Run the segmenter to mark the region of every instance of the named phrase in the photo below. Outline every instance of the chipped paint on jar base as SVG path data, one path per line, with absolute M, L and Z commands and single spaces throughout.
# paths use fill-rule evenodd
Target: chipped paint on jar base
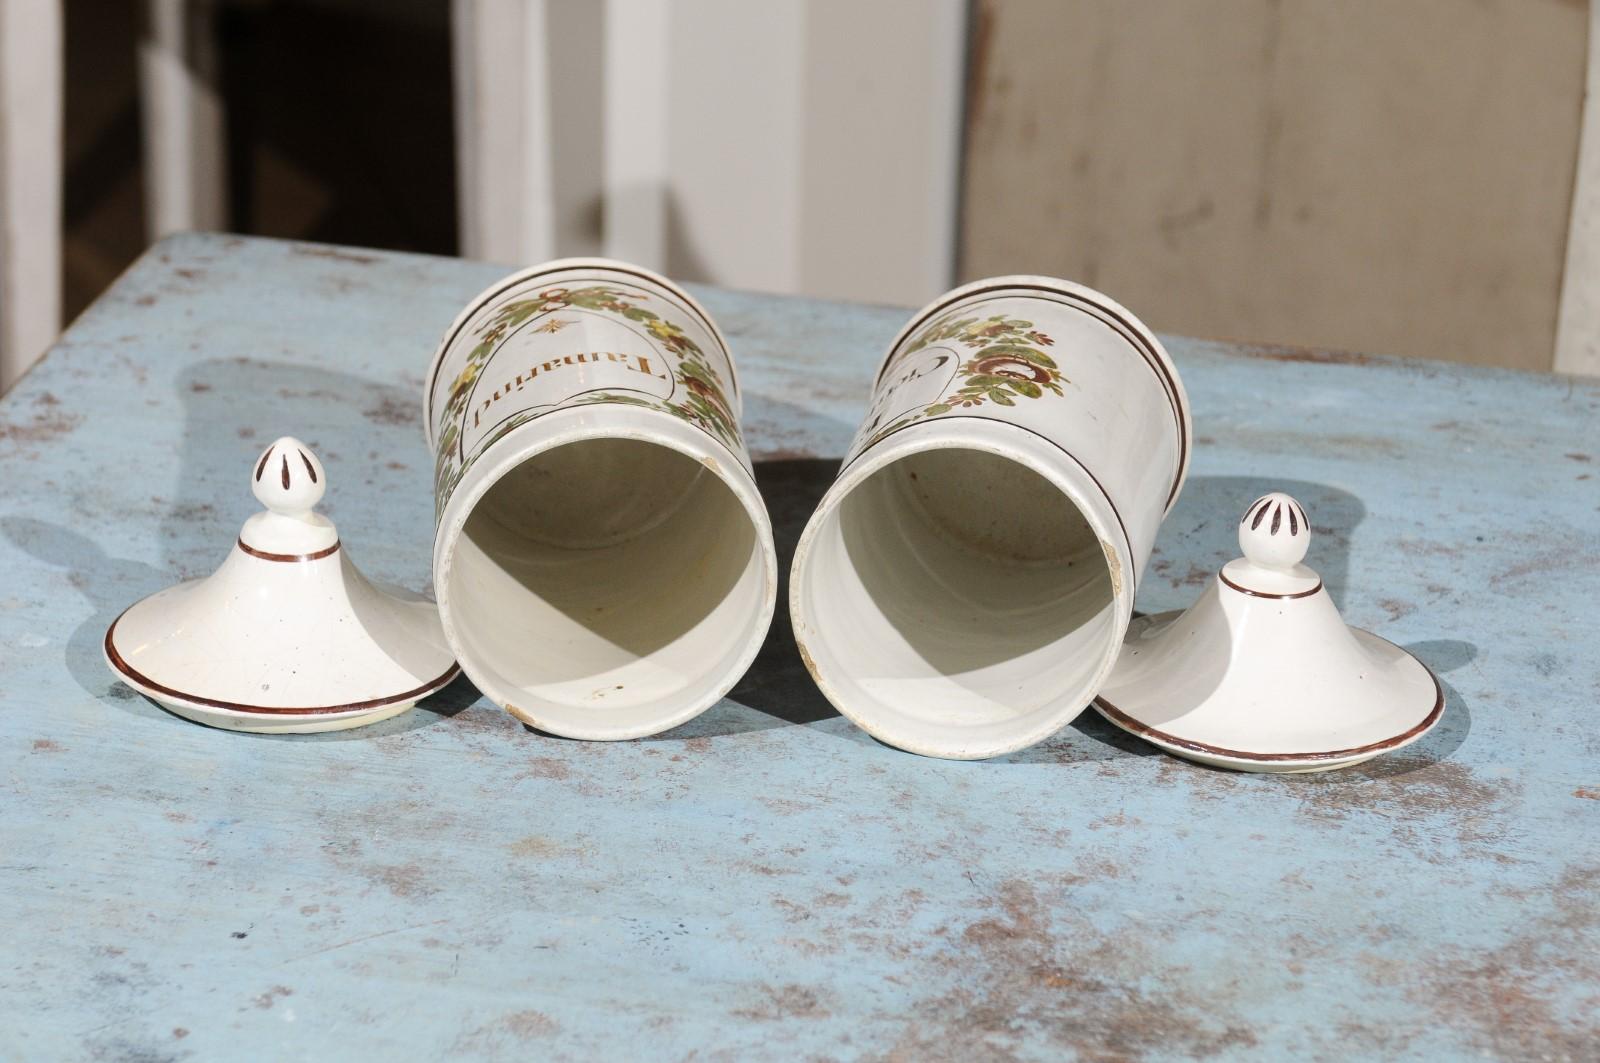
M 1041 741 L 1082 712 L 1113 666 L 1132 613 L 1134 593 L 1161 518 L 1176 497 L 1187 466 L 1190 430 L 1187 403 L 1171 362 L 1154 337 L 1118 304 L 1079 286 L 1043 278 L 1011 277 L 978 282 L 949 294 L 918 314 L 890 347 L 868 412 L 837 478 L 808 524 L 797 546 L 789 595 L 796 640 L 819 687 L 840 712 L 882 741 L 919 754 L 966 759 L 994 757 Z

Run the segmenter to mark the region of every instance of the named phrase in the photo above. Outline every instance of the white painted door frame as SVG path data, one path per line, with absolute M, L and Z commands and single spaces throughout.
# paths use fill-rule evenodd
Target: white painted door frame
M 53 0 L 0 0 L 0 392 L 6 391 L 49 346 L 59 333 L 61 308 L 63 55 L 62 48 L 62 4 Z
M 1589 49 L 1577 168 L 1574 185 L 1553 363 L 1554 371 L 1586 375 L 1600 375 L 1600 0 L 1591 0 L 1589 7 Z
M 604 0 L 452 0 L 462 253 L 516 264 L 598 250 L 691 279 L 783 292 L 904 303 L 920 302 L 949 286 L 954 277 L 968 0 L 761 0 Z M 581 142 L 591 129 L 602 130 L 598 144 Z
M 223 105 L 218 79 L 215 0 L 146 0 L 147 32 L 139 44 L 138 61 L 145 175 L 146 231 L 152 241 L 174 232 L 193 230 L 220 230 L 226 227 L 226 160 Z

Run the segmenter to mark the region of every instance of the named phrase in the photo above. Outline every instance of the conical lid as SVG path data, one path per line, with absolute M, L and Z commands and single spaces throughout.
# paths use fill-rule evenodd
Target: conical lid
M 121 679 L 171 710 L 204 723 L 243 730 L 334 730 L 394 715 L 451 681 L 457 671 L 433 603 L 408 591 L 374 586 L 356 569 L 330 520 L 313 511 L 327 488 L 323 466 L 307 446 L 287 436 L 269 446 L 251 470 L 252 490 L 266 510 L 247 519 L 229 556 L 212 576 L 176 585 L 135 603 L 110 626 L 105 637 L 106 660 Z
M 1219 766 L 1251 771 L 1312 771 L 1347 766 L 1416 741 L 1438 721 L 1443 709 L 1443 693 L 1433 674 L 1405 650 L 1365 631 L 1345 625 L 1318 574 L 1303 564 L 1311 534 L 1303 507 L 1287 495 L 1275 492 L 1253 502 L 1240 522 L 1239 539 L 1244 556 L 1226 564 L 1188 611 L 1139 618 L 1131 625 L 1120 657 L 1094 704 L 1108 720 L 1176 755 Z

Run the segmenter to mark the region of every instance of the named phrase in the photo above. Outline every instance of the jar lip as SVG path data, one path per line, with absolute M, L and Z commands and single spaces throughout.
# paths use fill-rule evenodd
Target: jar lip
M 680 285 L 655 271 L 620 260 L 590 256 L 561 258 L 513 272 L 486 287 L 470 299 L 442 335 L 427 369 L 423 393 L 423 428 L 425 440 L 430 449 L 434 446 L 433 403 L 440 371 L 450 348 L 468 321 L 491 301 L 511 288 L 545 274 L 578 269 L 608 270 L 632 276 L 657 285 L 684 303 L 710 331 L 728 364 L 731 390 L 736 416 L 742 415 L 742 396 L 737 367 L 724 334 L 704 306 Z
M 1178 434 L 1178 462 L 1163 512 L 1169 514 L 1187 477 L 1192 448 L 1192 419 L 1187 394 L 1169 352 L 1155 335 L 1135 314 L 1105 294 L 1082 284 L 1050 276 L 1017 274 L 986 278 L 967 283 L 937 297 L 915 313 L 897 333 L 880 362 L 874 377 L 875 389 L 907 339 L 935 315 L 973 297 L 991 293 L 1011 293 L 1020 298 L 1054 296 L 1059 304 L 1088 313 L 1098 311 L 1132 336 L 1126 336 L 1155 375 L 1172 408 Z

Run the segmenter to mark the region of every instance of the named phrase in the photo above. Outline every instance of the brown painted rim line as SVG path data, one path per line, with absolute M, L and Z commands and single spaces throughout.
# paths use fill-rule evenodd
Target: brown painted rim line
M 416 700 L 446 685 L 461 671 L 454 661 L 443 674 L 422 685 L 397 695 L 339 705 L 311 707 L 271 707 L 250 705 L 208 698 L 183 692 L 152 680 L 135 669 L 124 660 L 114 646 L 113 635 L 122 615 L 106 631 L 104 650 L 109 663 L 130 682 L 168 696 L 201 706 L 257 715 L 323 715 L 379 708 Z
M 1374 754 L 1403 745 L 1430 729 L 1440 719 L 1445 703 L 1443 691 L 1436 675 L 1423 663 L 1418 661 L 1433 682 L 1437 696 L 1433 708 L 1422 721 L 1399 735 L 1362 746 L 1332 751 L 1305 753 L 1248 753 L 1181 738 L 1142 723 L 1127 714 L 1101 696 L 1097 696 L 1093 703 L 1100 712 L 1124 730 L 1158 744 L 1165 743 L 1188 751 L 1248 762 L 1267 763 L 1338 760 L 1369 753 Z
M 318 560 L 332 555 L 340 549 L 341 542 L 337 541 L 332 545 L 322 550 L 307 554 L 280 554 L 259 550 L 250 546 L 240 536 L 236 545 L 248 555 L 261 559 L 275 562 L 298 563 Z
M 903 343 L 917 329 L 937 315 L 961 302 L 1012 290 L 1035 291 L 1082 304 L 1075 309 L 1092 307 L 1116 323 L 1117 331 L 1139 351 L 1142 361 L 1155 371 L 1176 417 L 1179 443 L 1178 474 L 1169 494 L 1166 507 L 1170 510 L 1181 488 L 1190 448 L 1186 421 L 1175 377 L 1175 367 L 1170 367 L 1140 328 L 1130 323 L 1118 312 L 1082 294 L 1048 286 L 1023 282 L 1001 284 L 966 292 L 957 299 L 946 300 L 926 310 L 902 329 Z M 874 388 L 880 383 L 893 361 L 893 350 L 874 377 Z
M 444 340 L 438 346 L 439 351 L 446 352 L 476 314 L 491 302 L 518 285 L 535 280 L 546 273 L 557 273 L 568 270 L 583 271 L 607 270 L 633 277 L 652 285 L 661 286 L 658 278 L 618 265 L 578 264 L 555 267 L 530 274 L 515 275 L 474 298 L 470 311 L 462 315 L 459 325 L 450 329 Z M 732 356 L 720 331 L 710 319 L 709 313 L 700 308 L 690 295 L 668 279 L 668 290 L 687 312 L 706 326 L 709 333 L 723 345 L 723 354 L 728 363 L 732 374 Z M 439 374 L 445 361 L 445 357 L 439 357 L 430 374 L 425 396 L 425 402 L 430 419 Z M 741 396 L 736 376 L 729 381 L 735 396 Z
M 1258 598 L 1288 600 L 1303 598 L 1311 596 L 1322 590 L 1324 585 L 1320 577 L 1315 586 L 1307 590 L 1293 593 L 1272 593 L 1253 590 L 1243 586 L 1229 579 L 1220 569 L 1217 576 L 1222 583 L 1240 593 Z

